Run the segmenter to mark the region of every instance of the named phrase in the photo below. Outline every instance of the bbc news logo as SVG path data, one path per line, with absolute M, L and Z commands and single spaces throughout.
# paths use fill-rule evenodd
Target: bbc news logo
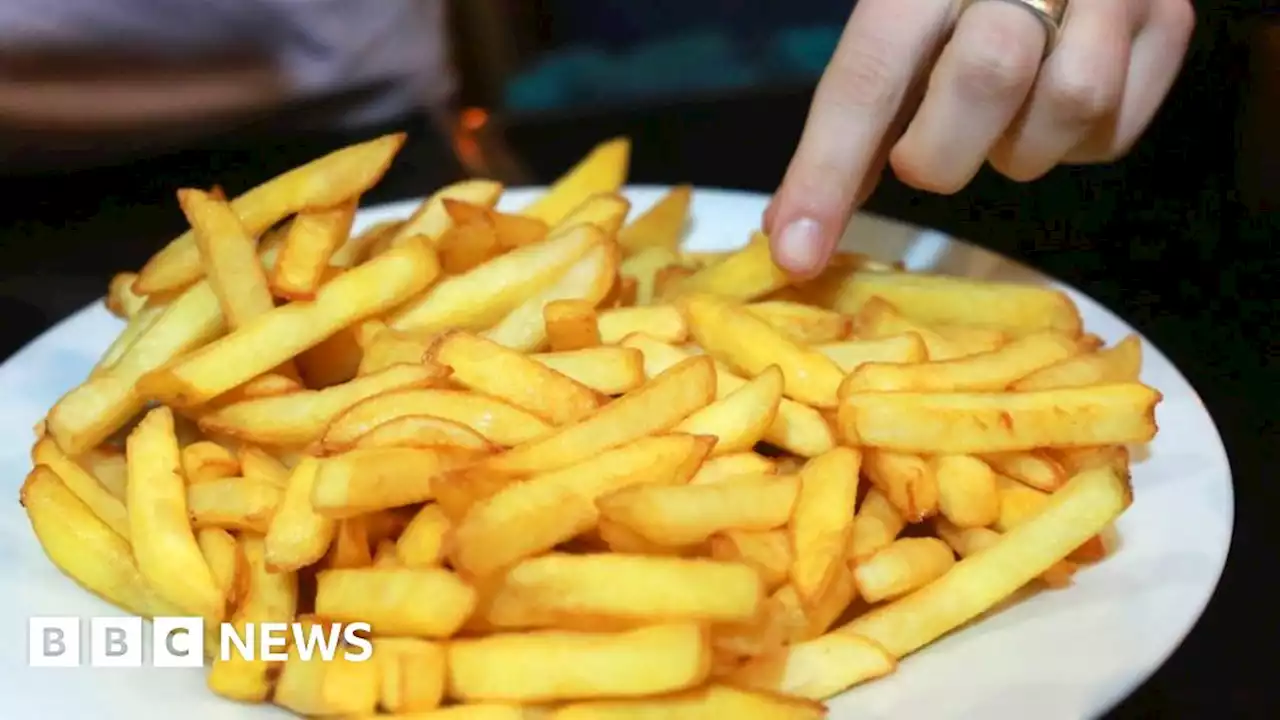
M 204 663 L 206 634 L 201 617 L 154 617 L 148 644 L 141 617 L 91 617 L 86 624 L 80 617 L 38 617 L 29 619 L 29 665 L 33 667 L 82 667 L 86 649 L 89 667 L 142 667 L 145 663 L 157 667 L 201 667 Z M 220 623 L 218 633 L 219 644 L 216 657 L 224 661 L 239 658 L 244 660 L 285 661 L 290 647 L 295 648 L 301 660 L 309 661 L 315 658 L 328 662 L 341 656 L 344 660 L 359 662 L 370 659 L 373 645 L 368 638 L 371 628 L 368 623 L 332 624 L 306 623 Z

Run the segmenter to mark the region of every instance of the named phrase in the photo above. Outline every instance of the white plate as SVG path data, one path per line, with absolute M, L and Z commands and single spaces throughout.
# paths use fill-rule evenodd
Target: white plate
M 1100 715 L 1127 695 L 1160 666 L 1194 624 L 1211 595 L 1225 563 L 1232 527 L 1233 503 L 1229 463 L 1213 421 L 1189 383 L 1161 352 L 1146 342 L 1143 380 L 1165 394 L 1158 408 L 1159 435 L 1133 466 L 1135 502 L 1118 523 L 1122 546 L 1112 558 L 1080 573 L 1070 589 L 1041 593 L 904 660 L 896 674 L 831 701 L 831 718 L 948 718 L 1073 719 Z M 79 383 L 122 326 L 97 303 L 68 318 L 0 366 L 0 394 L 6 405 L 0 420 L 0 491 L 10 499 L 0 504 L 0 637 L 9 638 L 0 652 L 0 697 L 5 698 L 5 717 L 94 717 L 107 720 L 153 716 L 205 720 L 284 716 L 279 710 L 239 706 L 216 698 L 205 688 L 202 671 L 177 669 L 28 668 L 26 656 L 27 619 L 32 616 L 118 614 L 62 576 L 43 555 L 15 498 L 28 468 L 33 425 L 64 392 Z M 870 217 L 854 221 L 845 245 L 884 260 L 904 259 L 909 268 L 974 277 L 1047 283 L 1064 289 L 1079 306 L 1087 328 L 1112 343 L 1133 330 L 1090 298 L 996 255 L 938 233 Z M 699 250 L 725 250 L 741 245 L 759 222 L 767 198 L 743 193 L 699 189 L 693 202 L 694 225 L 688 247 Z M 404 203 L 362 211 L 357 226 L 409 214 L 416 203 Z M 628 192 L 638 210 L 657 199 L 661 188 L 633 188 Z M 503 207 L 518 207 L 535 195 L 535 190 L 512 190 L 503 199 Z

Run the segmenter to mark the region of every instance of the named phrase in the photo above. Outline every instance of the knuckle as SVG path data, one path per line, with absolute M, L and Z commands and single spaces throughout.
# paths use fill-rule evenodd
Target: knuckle
M 1083 73 L 1069 73 L 1055 79 L 1044 88 L 1046 102 L 1053 113 L 1063 119 L 1077 123 L 1093 123 L 1109 115 L 1117 106 L 1119 99 L 1117 90 L 1108 83 L 1096 80 Z
M 863 38 L 852 38 L 833 59 L 830 73 L 823 81 L 827 91 L 842 105 L 853 109 L 882 108 L 896 105 L 899 92 L 896 69 L 889 60 L 891 54 L 884 41 L 873 37 Z
M 899 145 L 890 153 L 889 164 L 896 178 L 904 184 L 915 189 L 941 195 L 951 195 L 962 189 L 966 182 L 966 178 L 951 177 L 944 169 L 939 168 L 908 146 Z
M 999 23 L 991 23 L 976 32 L 957 59 L 956 84 L 961 93 L 978 100 L 1002 100 L 1025 93 L 1034 79 L 1039 63 L 1041 49 L 1037 43 L 1031 42 L 1021 28 L 1009 27 Z

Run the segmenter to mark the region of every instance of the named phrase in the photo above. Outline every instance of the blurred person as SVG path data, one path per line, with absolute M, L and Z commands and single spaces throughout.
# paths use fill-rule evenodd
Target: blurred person
M 1107 163 L 1127 153 L 1149 125 L 1180 70 L 1194 24 L 1194 13 L 1189 0 L 860 0 L 853 11 L 815 93 L 800 143 L 764 218 L 776 262 L 801 278 L 819 272 L 831 255 L 854 209 L 871 194 L 887 163 L 903 183 L 932 193 L 955 193 L 969 183 L 985 163 L 1012 180 L 1029 182 L 1061 164 Z
M 456 88 L 446 35 L 446 0 L 1 0 L 0 5 L 0 301 L 12 327 L 13 308 L 30 317 L 34 335 L 48 322 L 98 297 L 110 273 L 134 268 L 186 226 L 173 193 L 179 188 L 221 186 L 229 197 L 331 150 L 387 132 L 407 131 L 410 137 L 383 182 L 366 196 L 367 203 L 419 195 L 462 176 L 448 137 Z

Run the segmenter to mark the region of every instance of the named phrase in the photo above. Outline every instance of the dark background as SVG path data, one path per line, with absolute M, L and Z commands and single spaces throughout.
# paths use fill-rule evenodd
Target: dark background
M 967 189 L 948 197 L 919 193 L 888 177 L 868 203 L 871 211 L 948 232 L 1005 253 L 1072 284 L 1111 308 L 1167 353 L 1200 392 L 1224 436 L 1235 476 L 1237 522 L 1228 568 L 1206 615 L 1171 661 L 1113 715 L 1118 718 L 1274 717 L 1280 708 L 1268 657 L 1280 635 L 1270 592 L 1278 535 L 1274 530 L 1277 379 L 1277 200 L 1280 196 L 1280 30 L 1258 7 L 1205 3 L 1185 70 L 1155 125 L 1129 157 L 1111 166 L 1060 169 L 1034 184 L 1017 185 L 986 171 Z M 814 79 L 848 10 L 848 2 L 562 0 L 555 2 L 464 0 L 455 12 L 465 103 L 487 108 L 479 152 L 460 142 L 465 169 L 536 181 L 549 181 L 600 139 L 625 133 L 633 139 L 632 181 L 728 187 L 771 192 L 781 177 L 802 126 Z M 348 135 L 277 135 L 250 131 L 134 165 L 43 176 L 0 176 L 0 359 L 67 314 L 100 297 L 112 272 L 137 268 L 159 245 L 185 227 L 172 196 L 175 187 L 221 183 L 230 195 L 337 146 L 392 128 L 370 128 Z M 415 133 L 392 172 L 367 202 L 421 196 L 463 171 L 448 145 L 429 135 L 422 117 L 399 123 Z

